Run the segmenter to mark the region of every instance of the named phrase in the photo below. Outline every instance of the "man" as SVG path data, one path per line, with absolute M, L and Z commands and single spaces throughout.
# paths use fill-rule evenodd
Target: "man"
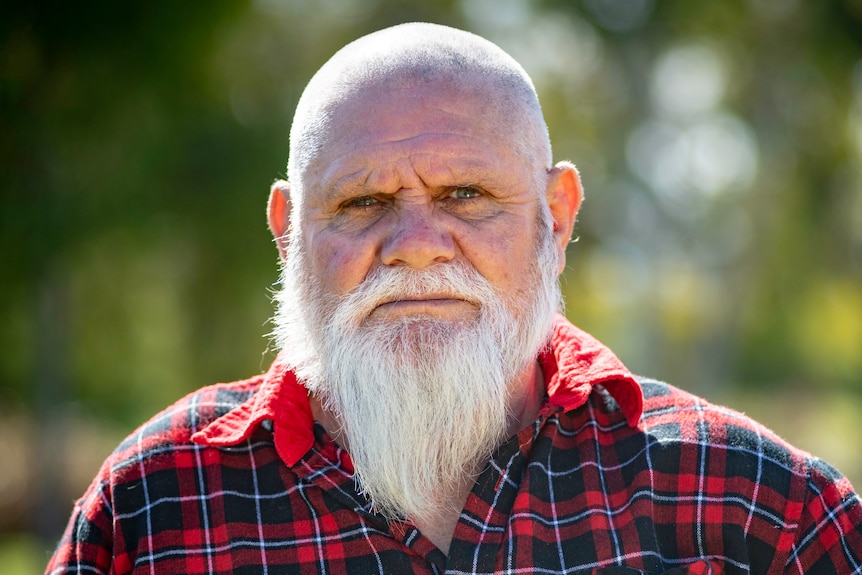
M 283 263 L 274 336 L 281 352 L 268 373 L 237 383 L 203 388 L 149 421 L 116 450 L 78 505 L 47 572 L 153 573 L 862 573 L 862 504 L 846 480 L 825 463 L 793 448 L 751 420 L 659 382 L 634 378 L 609 350 L 556 314 L 561 304 L 558 283 L 582 194 L 578 174 L 569 163 L 552 164 L 548 134 L 532 84 L 522 68 L 495 45 L 465 32 L 427 24 L 408 24 L 377 32 L 342 48 L 311 80 L 298 105 L 292 129 L 288 176 L 272 187 L 267 214 Z

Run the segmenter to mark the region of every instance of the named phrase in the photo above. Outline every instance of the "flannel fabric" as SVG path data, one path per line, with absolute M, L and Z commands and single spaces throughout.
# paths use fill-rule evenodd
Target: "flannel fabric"
M 349 456 L 312 419 L 305 391 L 278 360 L 266 374 L 245 381 L 203 388 L 153 418 L 118 447 L 75 508 L 66 532 L 47 568 L 47 573 L 159 574 L 250 573 L 407 574 L 517 573 L 566 574 L 841 574 L 862 573 L 862 504 L 847 481 L 827 464 L 790 446 L 751 419 L 659 382 L 634 379 L 608 349 L 561 318 L 555 324 L 551 350 L 540 356 L 549 394 L 538 420 L 500 447 L 479 477 L 462 512 L 447 558 L 409 522 L 387 524 L 357 492 Z

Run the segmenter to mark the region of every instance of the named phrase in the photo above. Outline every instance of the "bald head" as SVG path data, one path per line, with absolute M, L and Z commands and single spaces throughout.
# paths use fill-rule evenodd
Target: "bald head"
M 462 94 L 482 103 L 474 113 L 498 119 L 500 137 L 511 143 L 512 151 L 537 170 L 551 168 L 550 142 L 535 90 L 529 77 L 520 65 L 499 47 L 474 34 L 436 24 L 412 23 L 388 28 L 363 37 L 342 48 L 316 73 L 304 91 L 297 107 L 291 131 L 288 172 L 295 209 L 301 203 L 306 177 L 322 150 L 339 136 L 340 125 L 351 115 L 362 115 L 357 103 L 369 94 L 415 88 L 439 87 L 451 95 Z M 394 113 L 391 122 L 398 122 L 399 118 Z

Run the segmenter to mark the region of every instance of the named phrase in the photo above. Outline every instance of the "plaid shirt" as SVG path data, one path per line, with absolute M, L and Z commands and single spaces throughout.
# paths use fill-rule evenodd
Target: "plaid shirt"
M 549 396 L 536 422 L 502 445 L 479 477 L 461 514 L 447 558 L 409 522 L 387 524 L 357 492 L 349 456 L 313 421 L 305 391 L 278 360 L 266 374 L 245 381 L 209 387 L 192 394 L 149 421 L 117 448 L 76 507 L 65 534 L 47 569 L 48 573 L 159 574 L 250 573 L 406 574 L 475 573 L 608 574 L 759 573 L 862 573 L 862 505 L 846 479 L 825 463 L 790 446 L 752 420 L 659 382 L 634 379 L 608 349 L 561 318 L 555 324 L 551 350 L 540 357 Z

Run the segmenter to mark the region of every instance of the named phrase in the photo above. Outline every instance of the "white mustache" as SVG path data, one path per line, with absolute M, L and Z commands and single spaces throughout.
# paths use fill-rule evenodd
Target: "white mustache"
M 445 263 L 421 271 L 401 266 L 379 266 L 366 276 L 365 280 L 344 298 L 338 305 L 338 311 L 350 310 L 349 317 L 342 317 L 338 319 L 354 323 L 365 318 L 379 306 L 393 301 L 444 298 L 460 299 L 473 304 L 480 308 L 499 296 L 493 286 L 475 269 L 464 263 Z

